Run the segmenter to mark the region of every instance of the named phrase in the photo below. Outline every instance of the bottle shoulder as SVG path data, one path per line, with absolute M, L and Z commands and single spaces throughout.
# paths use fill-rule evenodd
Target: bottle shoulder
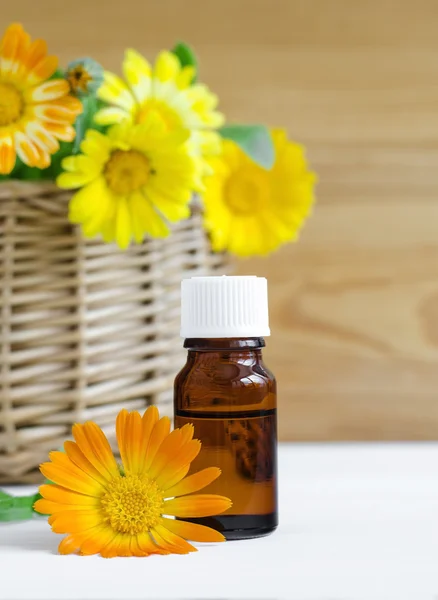
M 236 353 L 220 355 L 219 353 L 205 353 L 199 356 L 190 357 L 176 376 L 179 381 L 187 379 L 191 382 L 200 381 L 234 385 L 240 382 L 245 386 L 250 382 L 260 385 L 275 382 L 275 377 L 272 372 L 266 365 L 260 355 L 256 356 L 246 353 Z
M 211 408 L 235 408 L 245 406 L 251 406 L 259 408 L 275 408 L 276 388 L 275 378 L 270 370 L 265 365 L 260 354 L 232 352 L 227 354 L 207 353 L 190 358 L 177 376 L 175 382 L 175 400 L 176 406 Z

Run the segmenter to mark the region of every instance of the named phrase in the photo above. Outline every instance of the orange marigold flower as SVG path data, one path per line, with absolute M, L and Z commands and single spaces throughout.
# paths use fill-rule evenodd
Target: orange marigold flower
M 159 418 L 158 408 L 151 406 L 141 418 L 140 413 L 122 410 L 117 417 L 116 426 L 117 439 L 123 466 L 118 465 L 106 437 L 100 428 L 93 422 L 73 425 L 74 441 L 65 441 L 64 452 L 50 452 L 51 461 L 40 465 L 41 473 L 55 484 L 43 484 L 40 489 L 41 498 L 34 504 L 35 511 L 50 515 L 49 523 L 55 533 L 69 534 L 59 544 L 59 551 L 62 555 L 77 552 L 84 555 L 99 554 L 104 557 L 127 556 L 147 556 L 151 554 L 184 554 L 197 550 L 185 540 L 204 542 L 225 541 L 222 534 L 210 528 L 178 519 L 212 516 L 229 509 L 232 501 L 222 496 L 207 494 L 194 494 L 216 479 L 222 471 L 215 467 L 209 467 L 187 477 L 190 464 L 200 451 L 201 442 L 193 439 L 194 427 L 190 424 L 170 432 L 170 420 L 166 417 Z
M 72 141 L 76 135 L 73 125 L 78 114 L 82 113 L 82 104 L 78 99 L 70 95 L 70 87 L 65 79 L 50 79 L 56 70 L 58 63 L 57 57 L 47 55 L 47 44 L 41 40 L 33 41 L 20 24 L 13 24 L 8 27 L 0 44 L 0 174 L 10 174 L 14 167 L 17 155 L 25 164 L 42 169 L 48 167 L 51 161 L 50 156 L 59 149 L 59 140 Z

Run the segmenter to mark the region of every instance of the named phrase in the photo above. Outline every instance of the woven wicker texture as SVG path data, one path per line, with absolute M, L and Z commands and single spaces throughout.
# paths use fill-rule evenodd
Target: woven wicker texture
M 158 404 L 162 413 L 171 415 L 173 378 L 183 363 L 184 357 L 179 331 L 179 299 L 181 278 L 197 274 L 221 273 L 226 271 L 227 261 L 225 256 L 212 254 L 202 229 L 200 212 L 195 209 L 191 218 L 174 226 L 172 236 L 164 240 L 149 240 L 124 252 L 113 245 L 84 239 L 78 229 L 67 222 L 68 193 L 62 192 L 52 184 L 15 182 L 0 183 L 1 350 L 0 365 L 0 483 L 40 481 L 38 464 L 47 459 L 48 451 L 59 448 L 71 434 L 72 423 L 93 419 L 112 437 L 116 414 L 122 408 L 143 410 L 150 403 Z

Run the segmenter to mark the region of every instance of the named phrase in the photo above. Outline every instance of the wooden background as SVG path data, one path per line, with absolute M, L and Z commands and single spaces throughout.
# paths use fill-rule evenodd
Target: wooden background
M 181 38 L 193 44 L 202 58 L 202 77 L 220 96 L 228 119 L 285 126 L 293 137 L 307 144 L 309 159 L 320 177 L 319 203 L 299 245 L 287 248 L 265 260 L 250 260 L 240 264 L 240 273 L 269 276 L 273 335 L 266 356 L 280 383 L 280 433 L 283 439 L 327 440 L 398 439 L 438 439 L 438 2 L 434 0 L 191 0 L 78 0 L 64 5 L 58 0 L 3 0 L 0 16 L 2 30 L 11 20 L 21 20 L 34 36 L 47 38 L 51 52 L 58 54 L 63 62 L 88 53 L 112 69 L 119 68 L 124 47 L 134 47 L 150 56 Z

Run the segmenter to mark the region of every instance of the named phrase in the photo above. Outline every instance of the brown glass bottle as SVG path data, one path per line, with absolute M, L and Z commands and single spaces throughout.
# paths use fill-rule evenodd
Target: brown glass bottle
M 219 466 L 222 471 L 221 476 L 201 492 L 221 494 L 232 499 L 233 505 L 228 511 L 216 517 L 193 519 L 193 522 L 204 524 L 221 531 L 227 539 L 243 539 L 261 536 L 271 533 L 278 525 L 277 504 L 277 467 L 276 402 L 276 383 L 274 377 L 264 364 L 261 350 L 265 343 L 262 337 L 242 338 L 187 338 L 183 346 L 188 349 L 188 361 L 176 378 L 174 400 L 175 426 L 180 427 L 189 422 L 195 425 L 194 437 L 202 440 L 202 448 L 198 457 L 192 462 L 191 473 L 209 466 Z

